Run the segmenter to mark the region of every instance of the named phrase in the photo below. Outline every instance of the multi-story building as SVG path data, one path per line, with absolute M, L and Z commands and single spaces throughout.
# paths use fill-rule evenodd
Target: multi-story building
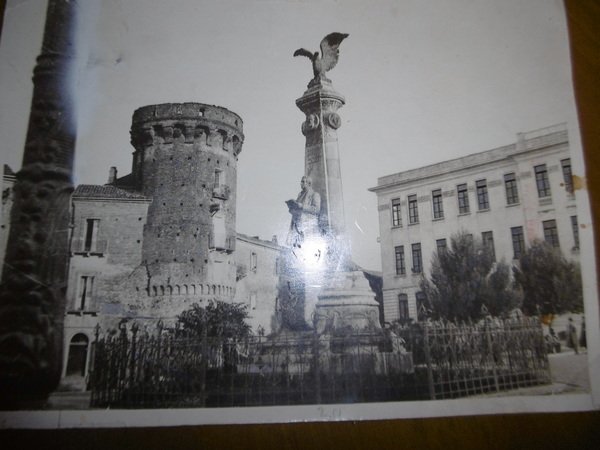
M 89 364 L 89 345 L 93 340 L 95 327 L 99 325 L 105 328 L 116 327 L 120 320 L 135 315 L 132 309 L 139 291 L 132 282 L 132 276 L 141 264 L 141 253 L 144 227 L 151 198 L 109 185 L 80 185 L 75 190 L 72 197 L 70 257 L 64 328 L 64 352 L 63 374 L 75 382 L 80 381 L 79 377 L 85 375 Z
M 385 321 L 416 319 L 422 297 L 420 282 L 429 269 L 434 252 L 448 245 L 451 236 L 462 231 L 480 239 L 494 251 L 497 260 L 511 261 L 518 258 L 533 240 L 542 239 L 561 249 L 566 257 L 577 260 L 579 248 L 578 225 L 566 124 L 554 126 L 517 135 L 517 143 L 463 157 L 378 178 L 378 185 L 369 190 L 376 193 L 379 215 L 381 252 L 383 273 L 383 296 Z

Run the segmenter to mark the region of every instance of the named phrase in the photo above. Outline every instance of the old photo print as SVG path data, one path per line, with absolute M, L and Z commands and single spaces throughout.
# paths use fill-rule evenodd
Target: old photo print
M 561 1 L 418 2 L 413 0 L 195 1 L 104 0 L 100 2 L 53 0 L 34 2 L 8 0 L 0 48 L 0 87 L 3 178 L 1 220 L 0 359 L 4 427 L 144 426 L 320 420 L 344 420 L 597 409 L 600 384 L 598 307 L 591 216 L 572 84 L 565 14 Z

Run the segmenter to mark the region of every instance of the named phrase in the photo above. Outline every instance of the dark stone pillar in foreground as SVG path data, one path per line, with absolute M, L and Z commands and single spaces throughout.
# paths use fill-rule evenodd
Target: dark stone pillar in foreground
M 70 196 L 73 189 L 71 179 L 76 131 L 74 106 L 72 101 L 71 62 L 74 56 L 74 37 L 76 2 L 72 0 L 49 0 L 42 49 L 33 75 L 34 89 L 22 167 L 18 174 L 14 189 L 14 202 L 11 214 L 11 225 L 0 289 L 0 409 L 41 408 L 59 382 L 62 365 L 62 335 L 69 256 L 69 244 Z

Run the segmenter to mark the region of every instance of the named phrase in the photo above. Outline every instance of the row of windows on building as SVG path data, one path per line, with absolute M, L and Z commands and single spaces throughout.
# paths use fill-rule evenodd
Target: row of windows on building
M 511 227 L 511 237 L 513 249 L 513 259 L 519 259 L 525 251 L 525 246 L 524 231 L 522 226 Z M 550 245 L 556 248 L 560 247 L 558 230 L 556 220 L 552 219 L 550 220 L 542 221 L 544 240 Z M 423 270 L 423 261 L 421 243 L 414 243 L 410 245 L 410 251 L 412 264 L 411 273 L 421 273 Z M 395 246 L 395 261 L 396 275 L 405 275 L 407 271 L 405 259 L 405 245 Z M 483 231 L 481 235 L 483 245 L 490 250 L 493 257 L 495 260 L 495 252 L 493 231 Z M 574 246 L 572 250 L 577 250 L 579 247 L 579 236 L 577 216 L 571 216 L 570 219 L 573 236 Z M 447 249 L 447 239 L 436 239 L 436 249 L 438 253 Z
M 546 163 L 534 167 L 536 183 L 539 198 L 547 198 L 551 196 L 551 190 Z M 512 172 L 504 175 L 504 182 L 507 206 L 519 204 L 519 195 L 516 174 Z M 477 205 L 478 211 L 485 211 L 490 209 L 490 205 L 487 179 L 480 179 L 475 182 Z M 469 199 L 467 183 L 461 183 L 456 188 L 459 214 L 469 214 L 471 209 Z M 444 208 L 442 190 L 436 189 L 431 192 L 433 220 L 444 219 Z M 419 223 L 418 199 L 416 193 L 407 196 L 408 212 L 408 224 L 414 224 Z M 573 185 L 570 159 L 563 159 L 561 163 L 565 187 L 568 193 L 573 193 Z M 392 227 L 402 226 L 401 202 L 400 198 L 391 199 Z

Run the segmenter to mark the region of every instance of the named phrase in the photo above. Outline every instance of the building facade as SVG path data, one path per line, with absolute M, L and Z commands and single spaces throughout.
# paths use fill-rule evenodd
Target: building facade
M 238 233 L 236 246 L 235 257 L 237 271 L 236 278 L 236 287 L 235 302 L 245 304 L 249 315 L 248 323 L 255 332 L 269 334 L 278 330 L 281 326 L 279 284 L 282 273 L 282 261 L 283 249 L 278 245 L 276 237 L 269 241 L 261 240 L 257 235 L 253 237 Z
M 434 252 L 448 245 L 451 236 L 461 231 L 481 240 L 493 250 L 497 260 L 514 261 L 536 239 L 545 240 L 552 245 L 560 248 L 567 258 L 578 259 L 579 246 L 577 212 L 574 193 L 566 123 L 555 126 L 519 134 L 516 143 L 487 151 L 379 178 L 377 186 L 369 189 L 377 195 L 383 275 L 383 297 L 385 321 L 416 319 L 421 302 L 420 281 L 429 270 Z
M 140 293 L 134 277 L 142 263 L 142 246 L 148 209 L 152 199 L 108 185 L 79 185 L 72 194 L 70 260 L 66 299 L 67 303 L 64 325 L 63 372 L 63 382 L 76 387 L 81 385 L 89 367 L 90 345 L 94 339 L 95 329 L 98 325 L 104 330 L 118 327 L 120 320 L 136 316 L 135 304 Z

